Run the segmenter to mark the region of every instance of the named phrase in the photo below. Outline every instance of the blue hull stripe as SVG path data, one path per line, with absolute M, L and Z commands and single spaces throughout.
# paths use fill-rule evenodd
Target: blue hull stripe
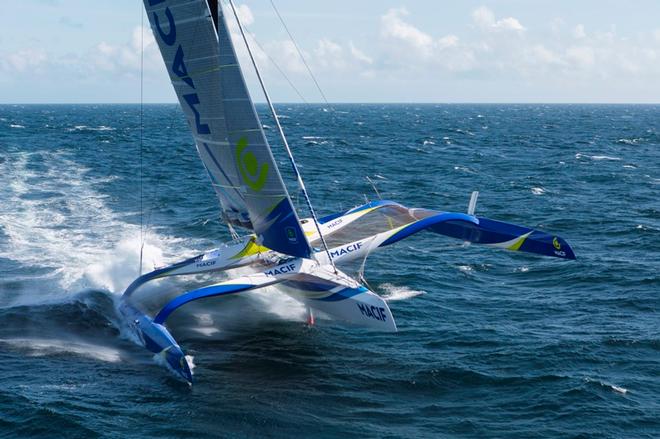
M 257 285 L 249 284 L 236 284 L 234 285 L 217 285 L 205 287 L 199 289 L 193 290 L 175 298 L 165 305 L 156 316 L 153 321 L 158 324 L 163 324 L 170 314 L 180 307 L 190 302 L 204 298 L 236 293 L 255 288 Z
M 331 295 L 323 298 L 315 299 L 317 300 L 327 302 L 335 302 L 345 300 L 357 295 L 364 293 L 369 290 L 364 287 L 359 287 L 357 288 L 347 288 Z

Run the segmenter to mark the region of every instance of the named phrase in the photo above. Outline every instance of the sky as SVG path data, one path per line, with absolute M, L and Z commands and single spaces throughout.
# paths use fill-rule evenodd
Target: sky
M 274 0 L 329 102 L 524 102 L 659 103 L 660 95 L 660 0 L 417 0 Z M 123 103 L 140 101 L 140 53 L 144 53 L 144 102 L 176 102 L 175 97 L 149 27 L 141 27 L 143 9 L 141 0 L 88 1 L 84 0 L 0 0 L 3 12 L 0 16 L 0 103 Z M 268 0 L 236 0 L 244 23 L 259 44 L 252 44 L 271 96 L 275 102 L 322 102 L 322 98 Z M 242 62 L 255 101 L 264 101 L 247 62 Z M 300 92 L 300 97 L 275 66 L 271 58 Z

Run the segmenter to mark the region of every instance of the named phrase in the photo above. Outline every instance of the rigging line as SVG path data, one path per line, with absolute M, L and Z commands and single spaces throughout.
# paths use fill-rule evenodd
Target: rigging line
M 303 103 L 307 104 L 308 102 L 303 96 L 290 79 L 275 61 L 264 49 L 258 41 L 253 33 L 246 29 L 245 29 L 259 49 L 262 51 L 279 72 L 285 79 L 303 102 Z
M 270 0 L 272 7 L 275 12 L 288 35 L 307 70 L 321 96 L 327 106 L 334 110 L 332 106 L 328 101 L 317 80 L 306 60 L 303 55 L 301 50 L 293 37 L 275 4 L 273 0 Z
M 141 32 L 140 69 L 140 143 L 139 166 L 140 167 L 139 178 L 140 206 L 140 246 L 139 269 L 139 275 L 142 275 L 144 242 L 144 221 L 143 198 L 143 158 L 144 116 L 144 14 L 142 2 L 140 1 L 140 5 L 141 27 L 140 25 Z
M 329 248 L 323 235 L 317 217 L 310 200 L 300 173 L 291 151 L 287 140 L 280 123 L 273 105 L 262 78 L 244 31 L 235 6 L 233 0 L 228 0 L 237 23 L 248 53 L 254 68 L 257 77 L 272 114 L 280 136 L 284 145 L 293 169 L 295 175 L 306 202 L 328 258 L 329 262 L 332 266 L 336 275 L 338 271 L 330 254 Z

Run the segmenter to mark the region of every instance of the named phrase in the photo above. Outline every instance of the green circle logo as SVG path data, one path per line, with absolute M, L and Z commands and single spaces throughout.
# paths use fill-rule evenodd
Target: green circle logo
M 240 173 L 245 184 L 255 192 L 259 192 L 265 185 L 269 168 L 268 164 L 262 164 L 260 168 L 257 158 L 254 153 L 245 149 L 248 147 L 248 141 L 246 137 L 241 137 L 238 142 L 235 149 L 236 155 L 236 162 Z

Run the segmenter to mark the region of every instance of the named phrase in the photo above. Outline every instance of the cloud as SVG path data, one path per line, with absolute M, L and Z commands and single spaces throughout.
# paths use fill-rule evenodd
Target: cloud
M 404 8 L 393 8 L 381 17 L 381 36 L 386 39 L 394 40 L 408 47 L 424 57 L 428 57 L 432 54 L 433 46 L 433 40 L 431 36 L 425 33 L 402 19 L 410 13 Z
M 660 42 L 660 29 L 657 29 L 653 31 L 653 36 L 656 42 Z
M 566 56 L 567 60 L 577 67 L 582 68 L 587 68 L 592 67 L 595 63 L 596 59 L 594 50 L 590 47 L 586 46 L 571 46 L 566 49 Z
M 162 61 L 151 29 L 147 27 L 142 28 L 138 26 L 133 29 L 128 40 L 122 44 L 114 44 L 103 41 L 93 46 L 81 59 L 81 63 L 87 65 L 87 69 L 92 73 L 106 72 L 129 77 L 138 75 L 140 71 L 140 62 L 141 54 L 143 50 L 144 66 L 145 71 L 162 71 Z
M 245 4 L 241 4 L 236 7 L 237 13 L 241 22 L 243 26 L 251 26 L 254 22 L 254 16 L 249 6 Z
M 553 64 L 560 65 L 565 64 L 560 55 L 542 45 L 543 44 L 538 44 L 532 47 L 530 56 L 535 60 L 542 64 Z
M 455 47 L 458 45 L 459 39 L 457 36 L 453 35 L 447 35 L 447 36 L 440 38 L 437 43 L 438 48 L 443 49 L 449 48 L 451 47 Z
M 354 59 L 358 61 L 369 65 L 373 64 L 373 58 L 370 57 L 356 47 L 355 46 L 351 40 L 349 43 L 349 48 L 350 52 Z
M 422 69 L 429 65 L 446 71 L 461 72 L 469 70 L 474 64 L 474 49 L 468 45 L 462 45 L 458 36 L 452 34 L 443 36 L 437 39 L 405 20 L 411 14 L 404 8 L 391 8 L 380 18 L 380 36 L 383 43 L 384 53 L 381 57 L 381 64 L 397 69 L 406 71 Z
M 47 63 L 48 57 L 45 51 L 41 49 L 25 48 L 9 54 L 2 63 L 3 70 L 12 73 L 22 73 L 28 71 L 34 72 L 38 70 Z
M 436 70 L 452 72 L 464 72 L 470 70 L 475 64 L 474 47 L 468 44 L 461 44 L 460 38 L 453 34 L 436 38 L 405 20 L 411 14 L 404 8 L 392 8 L 382 15 L 380 21 L 380 34 L 383 50 L 379 60 L 374 60 L 373 64 L 387 66 L 391 77 L 393 70 L 403 71 L 407 74 L 431 67 Z
M 264 46 L 265 52 L 259 49 L 259 65 L 267 69 L 271 68 L 271 60 L 275 62 L 285 71 L 291 73 L 306 73 L 306 68 L 293 42 L 289 40 L 275 40 L 268 43 Z M 311 56 L 303 51 L 303 56 L 307 59 Z
M 400 94 L 413 100 L 422 96 L 419 91 L 455 90 L 456 94 L 473 92 L 479 86 L 487 93 L 505 92 L 501 84 L 515 84 L 514 92 L 526 90 L 552 90 L 565 96 L 572 91 L 634 87 L 651 88 L 660 73 L 660 28 L 640 29 L 628 34 L 614 27 L 601 27 L 589 22 L 588 33 L 584 24 L 571 21 L 571 17 L 547 17 L 546 23 L 524 26 L 518 19 L 481 5 L 467 13 L 452 26 L 451 34 L 446 34 L 431 26 L 424 27 L 418 17 L 403 7 L 385 8 L 357 33 L 322 35 L 298 41 L 305 59 L 331 99 L 352 90 L 359 101 L 362 89 L 371 89 L 371 96 L 382 95 L 382 88 L 387 86 L 394 95 L 409 88 L 418 94 Z M 78 52 L 55 53 L 33 42 L 16 49 L 0 48 L 0 72 L 3 84 L 68 83 L 76 91 L 82 83 L 92 90 L 101 89 L 108 84 L 127 84 L 124 89 L 134 92 L 144 37 L 144 66 L 148 82 L 158 82 L 158 89 L 171 93 L 162 59 L 149 28 L 134 27 L 124 39 L 91 41 L 79 46 Z M 267 27 L 255 27 L 255 16 L 246 4 L 237 8 L 243 24 L 259 31 L 259 45 L 248 38 L 256 60 L 275 99 L 293 96 L 270 59 L 274 60 L 307 99 L 317 93 L 294 43 L 287 39 L 268 38 Z M 250 85 L 255 86 L 250 62 L 230 11 L 227 18 L 240 61 Z M 75 28 L 77 23 L 62 16 L 60 24 Z
M 338 44 L 331 40 L 324 38 L 319 41 L 315 52 L 316 57 L 322 68 L 333 68 L 339 70 L 346 68 L 344 49 Z
M 302 56 L 314 72 L 322 71 L 341 72 L 354 71 L 361 74 L 360 69 L 373 63 L 373 59 L 363 51 L 359 49 L 351 42 L 341 43 L 325 37 L 309 43 L 316 45 L 312 50 L 307 51 L 301 47 Z M 264 43 L 257 40 L 257 36 L 248 31 L 247 33 L 251 49 L 260 69 L 268 75 L 279 79 L 280 74 L 277 67 L 288 75 L 299 75 L 307 80 L 308 73 L 300 54 L 293 41 L 289 39 L 277 40 L 271 40 Z M 230 19 L 228 24 L 241 65 L 246 66 L 250 65 L 249 56 L 245 47 L 235 21 Z M 254 17 L 247 5 L 241 5 L 236 8 L 242 23 L 246 26 L 254 23 Z
M 490 9 L 484 6 L 481 6 L 473 11 L 472 17 L 475 24 L 482 29 L 492 31 L 507 31 L 524 32 L 526 29 L 516 18 L 510 17 L 503 18 L 499 20 L 496 20 L 495 15 Z

